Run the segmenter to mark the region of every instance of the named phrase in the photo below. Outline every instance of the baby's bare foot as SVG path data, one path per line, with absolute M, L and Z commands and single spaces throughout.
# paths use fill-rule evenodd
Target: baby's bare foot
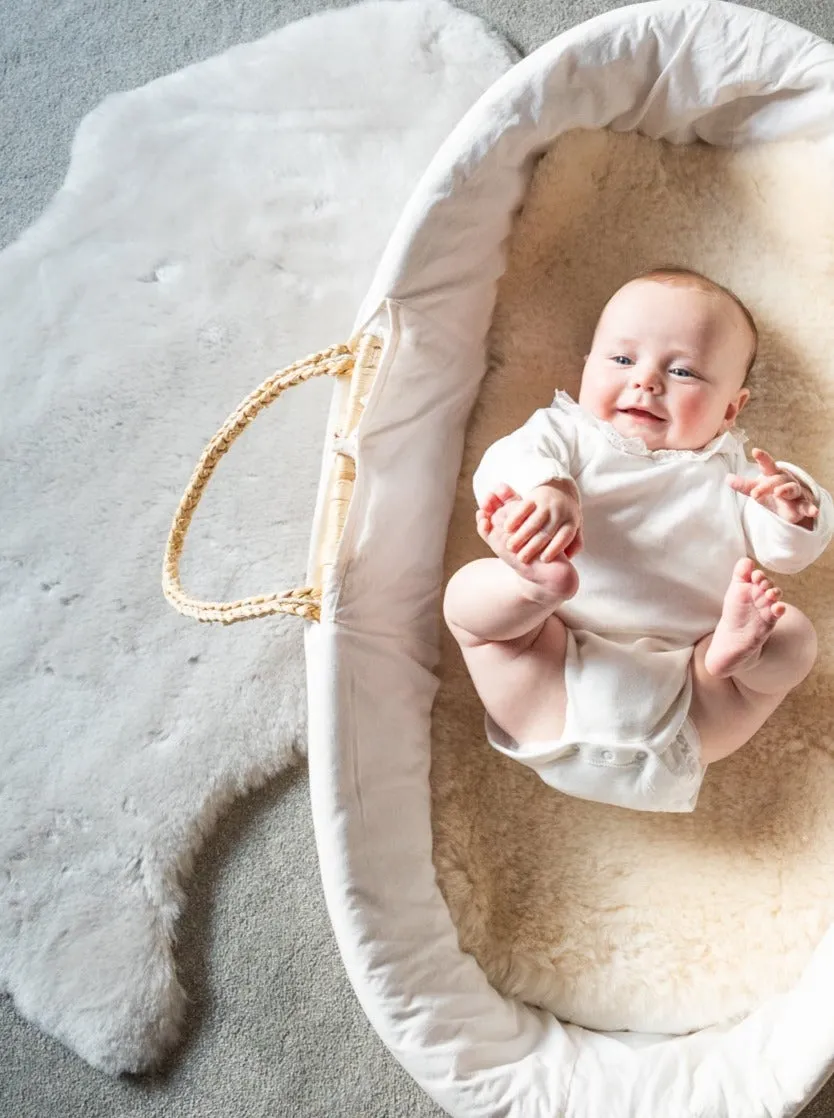
M 762 648 L 778 620 L 785 613 L 785 606 L 780 601 L 782 591 L 768 579 L 761 570 L 755 569 L 751 559 L 745 557 L 736 564 L 731 581 L 724 598 L 722 614 L 705 657 L 705 666 L 712 676 L 724 678 L 752 668 L 760 657 Z
M 538 598 L 543 594 L 557 602 L 567 600 L 575 595 L 579 584 L 578 576 L 573 565 L 563 556 L 547 562 L 538 559 L 524 563 L 506 546 L 510 533 L 506 532 L 505 524 L 512 511 L 513 500 L 501 504 L 487 517 L 479 513 L 477 523 L 479 534 L 492 549 L 496 555 L 516 572 L 529 585 L 531 590 L 536 589 Z

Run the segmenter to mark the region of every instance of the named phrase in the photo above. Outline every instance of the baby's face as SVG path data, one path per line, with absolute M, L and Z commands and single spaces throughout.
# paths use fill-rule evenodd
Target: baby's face
M 578 400 L 581 406 L 612 425 L 621 435 L 642 437 L 648 448 L 699 449 L 732 424 L 750 394 L 741 387 L 753 346 L 752 334 L 743 313 L 730 298 L 692 288 L 636 279 L 617 291 L 604 309 L 585 365 Z

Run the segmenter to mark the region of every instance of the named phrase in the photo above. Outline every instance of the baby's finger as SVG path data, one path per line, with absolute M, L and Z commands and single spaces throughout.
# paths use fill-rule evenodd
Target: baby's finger
M 585 546 L 585 540 L 581 528 L 577 528 L 575 537 L 570 542 L 565 550 L 565 559 L 573 559 Z
M 548 532 L 540 531 L 534 535 L 522 549 L 518 553 L 518 557 L 520 561 L 526 564 L 531 562 L 538 557 L 547 545 L 550 539 Z
M 798 500 L 802 495 L 802 489 L 798 482 L 794 481 L 790 481 L 776 486 L 773 492 L 774 496 L 780 499 L 787 500 Z
M 766 475 L 771 475 L 780 472 L 775 460 L 767 452 L 760 448 L 753 448 L 752 454 L 758 465 Z
M 557 558 L 567 547 L 575 537 L 576 533 L 576 527 L 571 524 L 566 524 L 561 527 L 542 552 L 541 559 L 546 562 Z
M 758 500 L 764 497 L 773 496 L 777 487 L 784 483 L 784 479 L 781 474 L 773 476 L 764 476 L 756 480 L 754 487 L 750 495 L 753 499 Z
M 735 474 L 729 474 L 726 479 L 728 484 L 736 491 L 748 496 L 751 494 L 753 489 L 757 483 L 755 479 L 748 479 Z
M 567 559 L 571 559 L 575 555 L 581 551 L 584 545 L 584 540 L 581 529 L 579 529 L 574 538 L 566 548 L 564 553 Z
M 529 499 L 519 500 L 517 505 L 507 517 L 505 524 L 506 531 L 510 533 L 518 529 L 536 509 L 536 505 L 534 501 Z
M 526 519 L 519 529 L 509 535 L 507 545 L 511 551 L 518 553 L 527 542 L 546 525 L 549 515 L 546 509 L 535 509 Z
M 797 524 L 806 519 L 814 519 L 818 513 L 818 509 L 809 502 L 803 501 L 779 501 L 777 508 L 777 513 L 783 519 L 793 524 Z

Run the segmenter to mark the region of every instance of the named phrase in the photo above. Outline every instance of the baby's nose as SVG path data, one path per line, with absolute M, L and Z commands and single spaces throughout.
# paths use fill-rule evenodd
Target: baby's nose
M 662 371 L 653 365 L 641 365 L 639 364 L 632 367 L 632 383 L 635 388 L 641 388 L 648 391 L 657 392 L 661 390 L 663 382 L 663 376 Z

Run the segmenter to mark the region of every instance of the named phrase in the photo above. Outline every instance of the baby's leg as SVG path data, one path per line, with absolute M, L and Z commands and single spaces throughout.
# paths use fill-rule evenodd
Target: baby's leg
M 808 675 L 816 657 L 816 634 L 810 621 L 798 610 L 780 602 L 781 593 L 748 558 L 738 561 L 724 600 L 723 613 L 715 632 L 702 639 L 695 647 L 692 663 L 693 695 L 690 713 L 701 737 L 703 763 L 709 763 L 723 759 L 745 744 L 759 729 L 792 689 Z
M 479 559 L 460 569 L 449 581 L 444 600 L 444 616 L 452 634 L 458 642 L 473 683 L 488 713 L 507 734 L 519 741 L 550 740 L 561 736 L 566 713 L 563 674 L 566 640 L 564 624 L 553 614 L 557 606 L 576 592 L 578 581 L 574 567 L 566 560 L 523 564 L 506 548 L 507 534 L 503 526 L 509 512 L 501 507 L 493 515 L 491 529 L 482 535 L 500 558 Z

